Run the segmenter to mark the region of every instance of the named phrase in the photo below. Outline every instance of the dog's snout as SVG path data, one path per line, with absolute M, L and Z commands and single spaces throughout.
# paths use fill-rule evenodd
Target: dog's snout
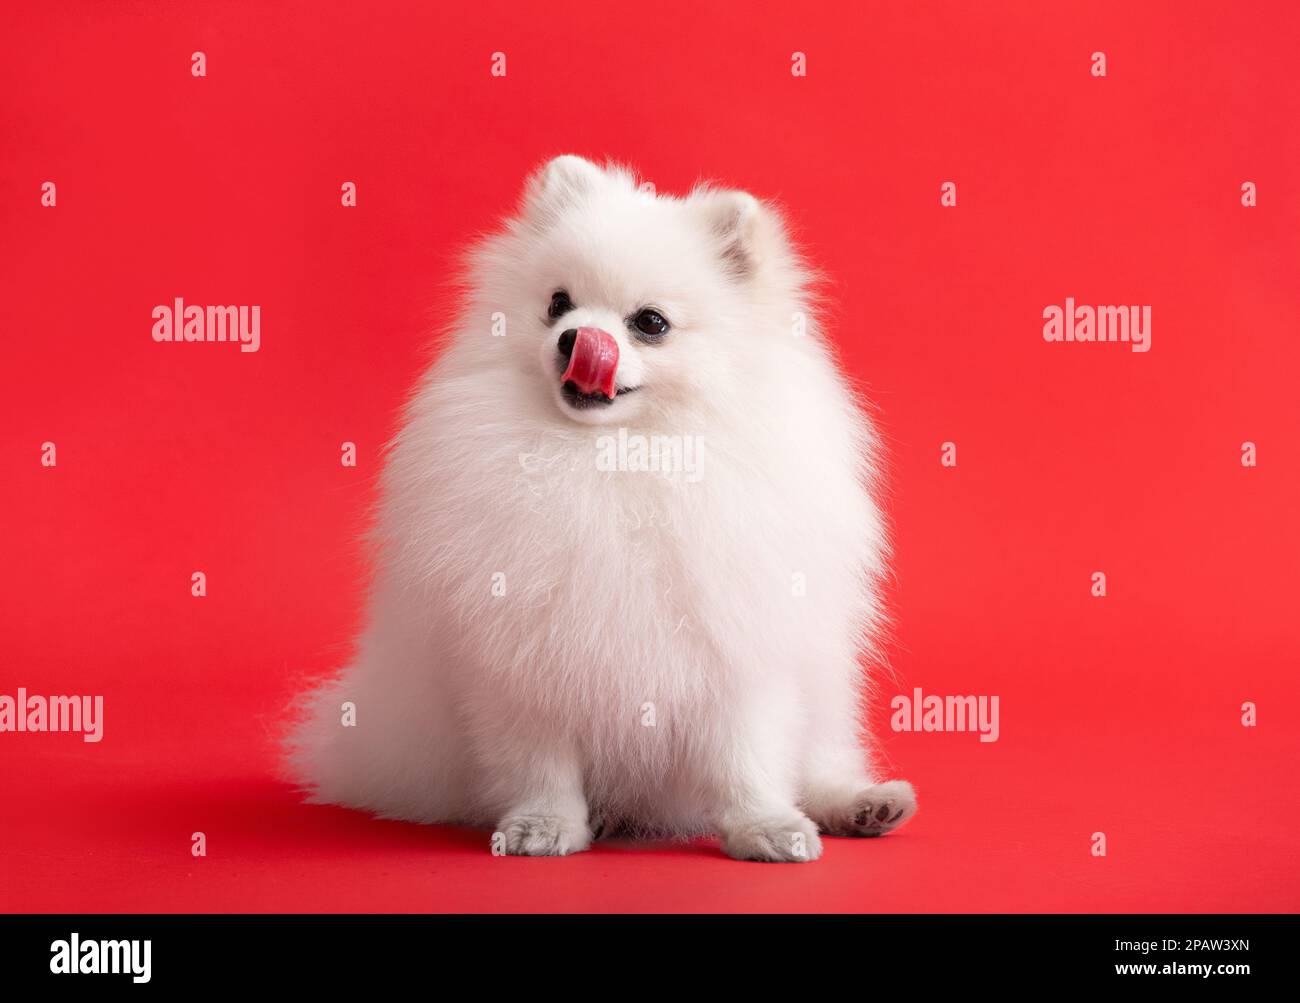
M 557 343 L 558 350 L 566 360 L 571 356 L 577 337 L 577 328 L 564 331 L 560 336 Z

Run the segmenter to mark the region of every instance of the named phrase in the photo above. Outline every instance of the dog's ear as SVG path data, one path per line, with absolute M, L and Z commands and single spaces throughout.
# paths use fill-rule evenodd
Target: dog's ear
M 534 219 L 550 217 L 585 197 L 600 183 L 605 173 L 600 167 L 581 157 L 573 155 L 561 155 L 550 160 L 534 173 L 528 182 L 523 200 L 525 213 Z
M 745 279 L 754 276 L 780 245 L 781 224 L 774 212 L 749 193 L 737 190 L 702 189 L 692 194 L 691 201 L 696 203 L 725 268 L 738 278 Z

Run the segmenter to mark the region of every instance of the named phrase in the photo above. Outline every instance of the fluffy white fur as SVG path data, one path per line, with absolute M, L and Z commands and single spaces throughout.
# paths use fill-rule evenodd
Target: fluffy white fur
M 292 774 L 319 801 L 353 806 L 391 818 L 491 827 L 508 853 L 557 856 L 586 849 L 599 830 L 720 835 L 725 852 L 741 859 L 811 861 L 821 854 L 820 834 L 876 836 L 906 821 L 916 809 L 910 784 L 878 781 L 860 725 L 865 674 L 880 621 L 876 588 L 887 544 L 873 497 L 875 435 L 813 323 L 807 277 L 775 210 L 742 192 L 700 188 L 684 199 L 647 194 L 622 170 L 560 156 L 530 180 L 518 216 L 474 251 L 466 307 L 443 352 L 421 382 L 388 457 L 376 533 L 377 569 L 368 622 L 352 665 L 312 694 L 289 747 Z M 576 411 L 560 397 L 557 334 L 577 326 L 600 326 L 619 341 L 618 385 L 641 387 L 606 407 Z M 597 436 L 630 434 L 696 436 L 706 444 L 698 481 L 677 475 L 597 469 Z M 626 318 L 650 304 L 663 311 L 673 329 L 659 345 L 636 341 Z M 546 318 L 550 297 L 567 289 L 575 308 L 556 323 Z M 356 726 L 341 726 L 345 700 L 356 706 Z M 496 313 L 506 317 L 505 337 L 491 334 Z M 796 314 L 806 318 L 806 335 L 795 334 Z

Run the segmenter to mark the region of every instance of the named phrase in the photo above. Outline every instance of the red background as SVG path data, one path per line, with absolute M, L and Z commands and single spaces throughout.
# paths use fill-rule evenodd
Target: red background
M 456 4 L 9 4 L 0 50 L 0 311 L 4 327 L 1 693 L 103 694 L 106 736 L 0 734 L 0 910 L 751 910 L 980 911 L 1293 910 L 1300 902 L 1296 797 L 1300 315 L 1300 117 L 1294 5 L 1020 4 L 512 4 Z M 982 745 L 973 734 L 891 734 L 883 706 L 873 721 L 895 772 L 916 783 L 923 809 L 911 826 L 881 841 L 832 840 L 820 864 L 789 868 L 732 863 L 710 842 L 673 846 L 612 843 L 566 861 L 491 857 L 486 833 L 376 821 L 339 809 L 304 806 L 272 774 L 280 711 L 306 678 L 341 664 L 360 617 L 365 567 L 355 540 L 372 498 L 379 455 L 434 330 L 456 308 L 447 284 L 461 248 L 514 204 L 527 171 L 560 151 L 626 160 L 666 192 L 710 176 L 784 202 L 798 236 L 832 281 L 830 329 L 848 368 L 871 385 L 890 450 L 889 503 L 896 541 L 894 692 L 999 695 L 1002 739 Z M 262 351 L 152 342 L 150 310 L 178 296 L 197 304 L 261 304 Z M 1041 311 L 1069 295 L 1084 304 L 1151 304 L 1154 348 L 1044 343 Z M 358 468 L 339 465 L 342 441 L 359 443 Z M 1109 596 L 1089 596 L 1092 571 L 1108 573 Z M 1259 467 L 1240 465 L 1242 441 L 1258 443 Z M 358 183 L 359 206 L 339 206 L 344 180 Z M 957 443 L 958 467 L 939 466 L 942 441 Z M 1258 703 L 1259 727 L 1241 726 L 1242 701 Z M 1240 205 L 1242 181 L 1258 184 L 1259 207 Z M 790 75 L 791 52 L 807 52 L 808 77 Z M 191 598 L 190 573 L 202 569 L 210 594 Z M 488 74 L 493 51 L 507 53 L 507 78 Z M 57 208 L 38 204 L 45 180 L 58 184 Z M 945 180 L 958 183 L 958 207 L 938 203 Z M 58 444 L 57 468 L 38 463 L 45 440 Z M 206 52 L 208 76 L 190 76 L 192 51 Z M 202 830 L 209 856 L 191 857 L 190 833 Z M 1109 59 L 1104 80 L 1089 75 L 1095 50 Z M 1094 831 L 1108 835 L 1106 858 L 1089 854 Z

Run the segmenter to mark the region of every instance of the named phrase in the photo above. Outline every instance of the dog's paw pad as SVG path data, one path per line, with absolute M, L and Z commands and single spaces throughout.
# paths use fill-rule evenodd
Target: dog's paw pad
M 849 834 L 867 837 L 876 837 L 891 831 L 904 823 L 914 815 L 917 807 L 915 794 L 910 784 L 904 781 L 890 781 L 866 787 L 855 796 L 849 812 Z

